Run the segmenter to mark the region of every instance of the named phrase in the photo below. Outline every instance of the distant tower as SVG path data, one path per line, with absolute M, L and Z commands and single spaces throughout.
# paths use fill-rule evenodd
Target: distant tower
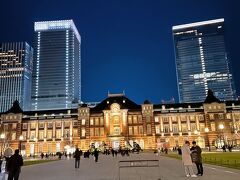
M 11 108 L 14 101 L 18 100 L 22 109 L 26 111 L 30 110 L 31 100 L 31 88 L 32 76 L 33 48 L 29 46 L 29 44 L 25 42 L 12 42 L 10 43 L 0 43 L 0 112 L 4 112 Z
M 35 22 L 34 31 L 35 29 L 35 44 L 33 80 L 32 99 L 32 110 L 53 109 L 60 109 L 71 108 L 79 103 L 81 99 L 81 57 L 80 53 L 81 39 L 80 35 L 73 21 L 71 20 L 60 20 L 58 21 L 51 21 Z
M 214 20 L 199 22 L 188 24 L 173 26 L 173 36 L 174 40 L 176 67 L 178 86 L 179 100 L 181 103 L 192 102 L 202 102 L 205 100 L 208 90 L 208 89 L 212 89 L 215 94 L 215 96 L 221 100 L 231 100 L 236 99 L 236 93 L 232 76 L 232 73 L 229 67 L 229 60 L 226 49 L 225 45 L 224 34 L 224 19 L 216 19 Z

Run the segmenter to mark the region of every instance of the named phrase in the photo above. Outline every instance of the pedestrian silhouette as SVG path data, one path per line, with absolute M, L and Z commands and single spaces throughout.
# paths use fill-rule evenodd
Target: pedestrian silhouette
M 94 151 L 95 162 L 99 162 L 98 161 L 99 152 L 96 147 Z
M 16 149 L 14 155 L 11 156 L 8 162 L 7 169 L 9 173 L 8 178 L 8 180 L 18 180 L 20 174 L 21 168 L 21 167 L 23 164 L 23 160 L 21 155 L 19 155 L 19 149 Z
M 77 148 L 74 154 L 75 162 L 75 168 L 79 168 L 80 160 L 81 153 L 80 152 L 78 148 Z

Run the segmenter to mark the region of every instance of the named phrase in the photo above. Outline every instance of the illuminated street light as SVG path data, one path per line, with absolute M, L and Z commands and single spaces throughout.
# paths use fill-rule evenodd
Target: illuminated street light
M 206 134 L 206 138 L 208 143 L 209 151 L 211 151 L 211 147 L 208 134 L 209 132 L 209 128 L 207 126 L 204 130 Z
M 5 139 L 5 134 L 3 132 L 0 136 L 1 139 Z
M 37 139 L 35 136 L 34 139 L 33 139 L 35 143 L 34 147 L 36 144 L 37 140 Z M 38 151 L 35 152 L 35 146 L 34 148 L 34 157 L 36 153 L 37 156 L 38 152 Z
M 205 129 L 206 134 L 207 133 L 209 132 L 209 128 L 207 126 Z
M 19 138 L 19 150 L 21 155 L 21 151 L 22 147 L 21 148 L 22 144 L 21 144 L 24 138 L 23 135 L 20 135 Z
M 220 124 L 219 127 L 220 130 L 223 130 L 224 129 L 224 125 L 222 124 Z
M 5 134 L 3 132 L 0 136 L 1 142 L 1 156 L 2 158 L 2 154 L 4 146 Z
M 194 130 L 194 134 L 197 135 L 198 133 L 198 131 L 196 130 Z
M 20 135 L 19 140 L 22 141 L 23 141 L 24 138 L 23 135 Z
M 223 124 L 219 124 L 219 128 L 221 132 L 220 137 L 220 142 L 222 147 L 225 146 L 225 141 L 223 132 L 224 126 Z M 223 141 L 223 146 L 222 143 L 222 139 Z

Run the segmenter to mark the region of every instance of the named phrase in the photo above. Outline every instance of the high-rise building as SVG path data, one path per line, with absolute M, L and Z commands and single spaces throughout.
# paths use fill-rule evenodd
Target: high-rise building
M 80 52 L 81 38 L 79 33 L 73 21 L 74 20 L 60 20 L 58 21 L 51 21 L 35 22 L 34 31 L 35 29 L 35 41 L 34 66 L 33 77 L 32 100 L 32 110 L 54 109 L 65 108 L 71 108 L 79 102 L 81 97 L 81 59 Z
M 183 103 L 184 102 L 200 102 L 204 100 L 206 96 L 209 88 L 215 92 L 215 96 L 222 100 L 232 100 L 236 98 L 236 94 L 231 69 L 230 71 L 229 58 L 226 49 L 224 37 L 224 19 L 217 19 L 213 20 L 175 26 L 172 27 L 174 41 L 177 79 L 179 96 L 179 101 Z
M 22 109 L 25 110 L 30 110 L 31 104 L 31 91 L 33 58 L 33 49 L 28 43 L 24 42 L 12 42 L 10 43 L 0 43 L 0 112 L 4 112 L 8 110 L 8 109 L 12 107 L 12 103 L 16 100 L 18 100 Z

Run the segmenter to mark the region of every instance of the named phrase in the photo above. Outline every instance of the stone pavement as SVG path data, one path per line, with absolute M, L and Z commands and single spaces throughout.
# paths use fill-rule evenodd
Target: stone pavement
M 154 167 L 148 168 L 141 167 L 135 168 L 121 168 L 120 173 L 121 180 L 159 180 L 157 179 L 166 180 L 185 180 L 189 179 L 214 180 L 214 179 L 221 180 L 240 180 L 240 171 L 232 169 L 220 167 L 209 165 L 204 165 L 204 176 L 195 178 L 189 178 L 185 177 L 183 167 L 181 161 L 176 159 L 160 156 L 156 156 L 155 154 L 145 153 L 140 154 L 131 154 L 130 157 L 122 157 L 120 156 L 116 157 L 100 155 L 98 163 L 95 163 L 93 157 L 90 157 L 90 159 L 81 159 L 80 165 L 80 169 L 74 169 L 74 159 L 65 159 L 58 161 L 47 163 L 23 167 L 20 177 L 20 180 L 119 180 L 118 173 L 119 175 L 118 161 L 125 160 L 153 159 L 159 159 L 160 164 L 159 168 Z

